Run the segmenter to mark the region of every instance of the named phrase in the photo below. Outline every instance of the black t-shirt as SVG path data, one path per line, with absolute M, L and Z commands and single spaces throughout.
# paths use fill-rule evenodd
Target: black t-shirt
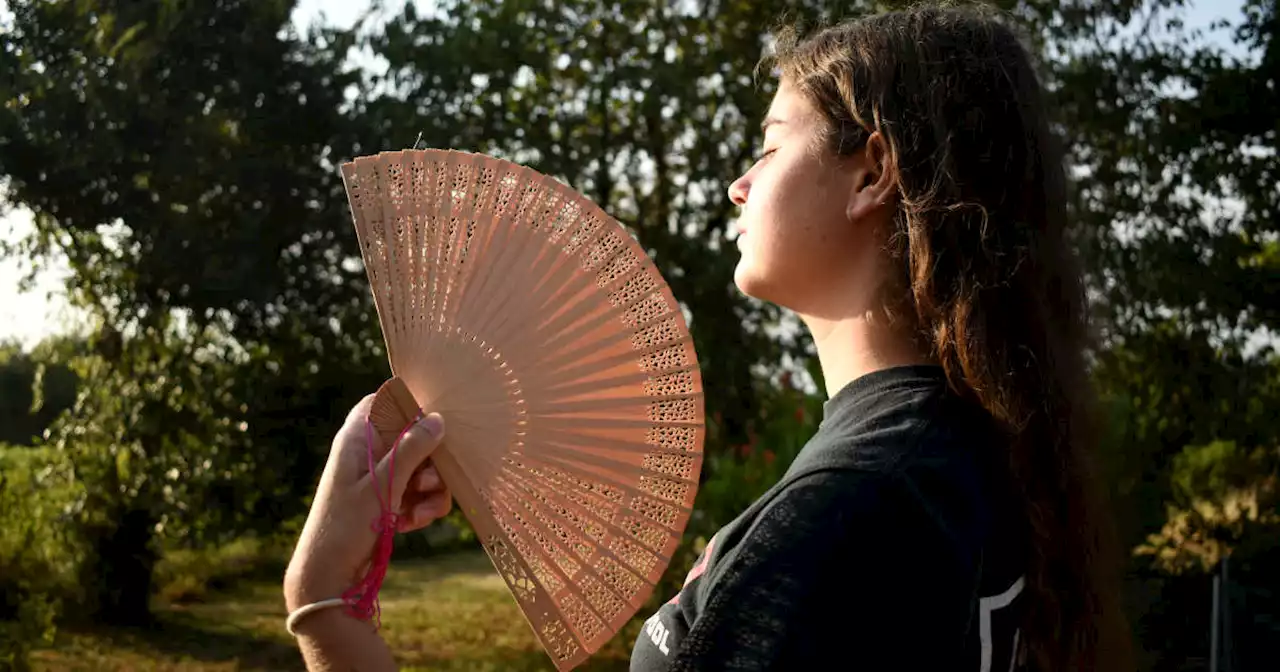
M 916 366 L 877 371 L 853 381 L 826 403 L 822 425 L 777 484 L 712 538 L 678 594 L 649 618 L 634 648 L 630 669 L 634 672 L 685 670 L 953 670 L 978 672 L 1024 670 L 1017 627 L 1024 604 L 1024 520 L 1010 493 L 1003 441 L 983 412 L 949 393 L 940 367 Z

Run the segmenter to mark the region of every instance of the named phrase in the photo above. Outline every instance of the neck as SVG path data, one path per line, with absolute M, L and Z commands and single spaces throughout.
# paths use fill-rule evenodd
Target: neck
M 829 399 L 855 379 L 872 372 L 895 367 L 931 363 L 930 359 L 920 351 L 911 337 L 901 329 L 890 325 L 886 315 L 868 312 L 863 315 L 833 319 L 802 317 L 814 339 Z

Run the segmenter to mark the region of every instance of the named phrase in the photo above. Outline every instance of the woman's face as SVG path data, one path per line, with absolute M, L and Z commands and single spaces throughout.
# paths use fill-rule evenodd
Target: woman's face
M 762 157 L 728 188 L 731 200 L 741 208 L 737 229 L 741 258 L 735 270 L 735 283 L 745 294 L 809 315 L 820 315 L 841 309 L 836 305 L 860 279 L 859 262 L 870 246 L 869 227 L 858 226 L 860 193 L 868 182 L 865 161 L 858 156 L 842 158 L 827 150 L 822 137 L 825 122 L 809 100 L 783 79 L 763 124 L 765 131 Z

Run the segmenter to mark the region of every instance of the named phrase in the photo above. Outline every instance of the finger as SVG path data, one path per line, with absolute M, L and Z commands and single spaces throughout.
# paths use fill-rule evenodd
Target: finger
M 423 528 L 448 515 L 452 508 L 452 495 L 446 490 L 433 492 L 430 496 L 417 502 L 403 513 L 400 518 L 398 528 L 399 532 L 408 532 Z
M 354 481 L 368 469 L 366 452 L 367 439 L 365 425 L 365 420 L 372 405 L 375 395 L 370 394 L 363 398 L 352 407 L 341 426 L 335 435 L 331 446 L 330 461 L 339 466 L 344 478 Z
M 410 531 L 424 527 L 447 514 L 452 505 L 450 492 L 446 491 L 435 491 L 428 495 L 408 497 L 402 502 L 402 508 L 399 512 L 399 531 Z
M 436 490 L 442 486 L 442 482 L 439 473 L 433 464 L 428 460 L 427 466 L 419 471 L 413 484 L 413 489 L 419 492 L 428 492 Z
M 371 408 L 376 394 L 369 394 L 364 397 L 352 407 L 344 420 L 344 429 L 349 427 L 363 430 L 363 426 Z
M 441 482 L 433 488 L 424 490 L 416 487 L 418 478 L 419 477 L 415 476 L 411 485 L 403 494 L 399 503 L 398 512 L 402 515 L 406 515 L 411 511 L 413 507 L 427 499 L 439 493 L 449 491 L 447 485 Z
M 395 482 L 392 486 L 393 501 L 398 503 L 415 472 L 430 456 L 439 445 L 444 433 L 444 425 L 442 417 L 435 412 L 416 422 L 404 435 L 395 450 L 390 451 L 377 465 L 376 474 L 378 487 L 385 488 L 393 469 Z

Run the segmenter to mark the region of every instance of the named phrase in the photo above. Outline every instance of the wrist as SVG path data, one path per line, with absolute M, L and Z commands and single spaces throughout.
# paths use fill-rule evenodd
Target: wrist
M 336 585 L 331 582 L 320 581 L 313 571 L 308 571 L 304 568 L 291 565 L 286 572 L 283 588 L 286 610 L 292 612 L 306 605 L 325 600 L 341 597 L 345 587 Z
M 323 638 L 327 632 L 349 627 L 354 622 L 358 622 L 346 612 L 344 601 L 331 599 L 308 604 L 291 612 L 286 621 L 286 630 L 295 637 Z

